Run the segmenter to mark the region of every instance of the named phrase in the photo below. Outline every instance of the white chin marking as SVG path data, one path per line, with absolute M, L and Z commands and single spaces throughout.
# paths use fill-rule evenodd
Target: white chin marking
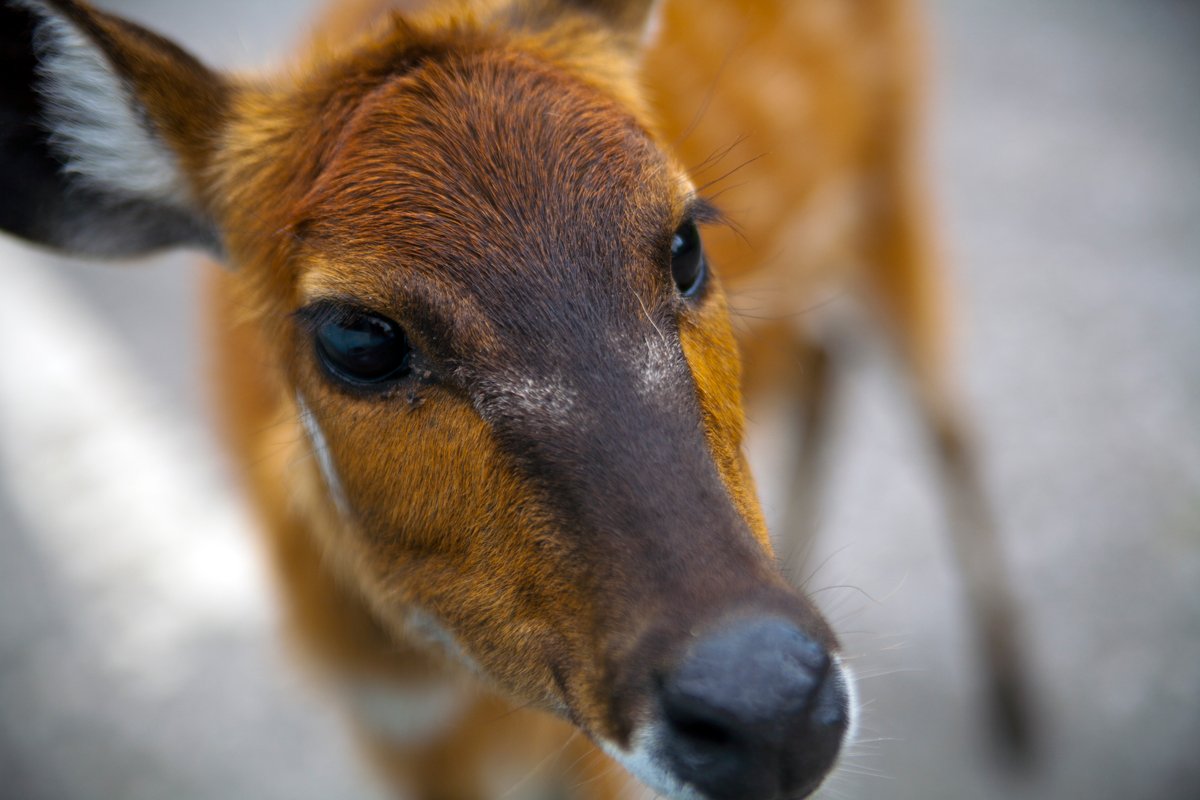
M 631 774 L 656 793 L 670 800 L 705 800 L 704 795 L 678 779 L 657 761 L 653 755 L 657 738 L 653 725 L 647 725 L 633 737 L 632 747 L 628 750 L 624 750 L 612 743 L 605 741 L 599 741 L 601 748 Z
M 844 688 L 847 699 L 847 707 L 848 724 L 841 743 L 840 752 L 844 753 L 848 747 L 854 743 L 857 737 L 861 713 L 856 678 L 851 668 L 846 665 L 840 655 L 835 655 L 834 661 Z
M 99 47 L 59 13 L 35 0 L 17 0 L 18 4 L 34 12 L 41 20 L 34 43 L 39 55 L 38 88 L 45 97 L 45 121 L 51 133 L 50 144 L 56 155 L 64 161 L 65 169 L 86 184 L 107 193 L 163 202 L 182 208 L 190 207 L 190 196 L 176 158 L 159 139 L 142 108 Z

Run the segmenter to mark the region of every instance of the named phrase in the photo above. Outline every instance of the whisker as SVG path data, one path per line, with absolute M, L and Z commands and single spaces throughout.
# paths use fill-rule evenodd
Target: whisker
M 694 132 L 708 111 L 715 96 L 717 88 L 727 68 L 738 49 L 737 45 L 730 47 L 707 89 L 701 103 L 692 119 L 684 130 L 672 144 L 677 148 L 685 142 Z
M 579 730 L 575 729 L 558 750 L 549 754 L 535 765 L 529 772 L 506 791 L 497 796 L 500 800 L 510 797 L 523 788 L 544 769 L 559 758 L 579 735 Z
M 737 166 L 718 177 L 704 184 L 697 189 L 697 193 L 703 193 L 711 187 L 723 181 L 742 170 L 767 156 L 768 152 L 763 152 L 747 159 Z
M 531 700 L 511 708 L 498 715 L 490 721 L 493 725 L 518 713 L 529 709 L 534 706 L 536 701 Z
M 688 173 L 692 175 L 696 175 L 709 167 L 719 163 L 734 150 L 749 139 L 747 135 L 741 134 L 729 145 L 715 150 L 701 162 L 693 167 L 689 168 Z
M 642 310 L 647 319 L 658 334 L 664 345 L 667 345 L 667 338 L 653 318 L 650 313 L 640 294 L 641 293 L 635 293 Z
M 830 590 L 841 589 L 847 589 L 856 592 L 871 602 L 876 605 L 882 605 L 882 603 L 860 587 L 848 584 L 836 584 L 822 587 L 822 588 L 810 591 L 808 593 L 810 597 Z
M 744 308 L 739 309 L 731 304 L 730 309 L 731 313 L 741 318 L 751 319 L 761 321 L 779 321 L 799 318 L 817 311 L 834 303 L 848 295 L 848 290 L 842 289 L 819 301 L 795 311 L 770 314 L 753 314 Z
M 823 569 L 835 558 L 843 553 L 851 547 L 851 544 L 847 544 L 830 553 L 799 585 L 802 590 L 807 591 L 807 587 L 819 572 Z

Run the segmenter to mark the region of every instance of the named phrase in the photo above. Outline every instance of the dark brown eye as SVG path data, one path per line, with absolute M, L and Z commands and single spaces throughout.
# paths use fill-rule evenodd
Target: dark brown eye
M 352 308 L 337 308 L 323 314 L 315 329 L 314 338 L 318 358 L 332 376 L 344 382 L 358 386 L 373 386 L 394 382 L 410 372 L 411 347 L 402 329 L 392 320 L 365 310 Z
M 699 233 L 694 222 L 687 221 L 677 229 L 673 236 L 671 246 L 672 273 L 676 287 L 684 297 L 694 297 L 703 285 L 707 270 L 706 262 Z

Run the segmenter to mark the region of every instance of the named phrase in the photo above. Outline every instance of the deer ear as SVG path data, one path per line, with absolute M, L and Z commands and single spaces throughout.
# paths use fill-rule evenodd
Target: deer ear
M 609 21 L 611 25 L 622 31 L 641 34 L 648 27 L 660 0 L 568 0 L 569 4 L 593 12 Z
M 663 0 L 550 0 L 549 6 L 558 10 L 573 10 L 586 13 L 597 17 L 617 32 L 630 38 L 639 45 L 652 38 L 659 8 Z
M 229 92 L 223 80 L 173 44 L 133 24 L 71 0 L 0 0 L 0 228 L 29 240 L 83 256 L 134 256 L 170 246 L 197 246 L 220 252 L 219 235 L 206 207 L 204 183 L 229 106 Z

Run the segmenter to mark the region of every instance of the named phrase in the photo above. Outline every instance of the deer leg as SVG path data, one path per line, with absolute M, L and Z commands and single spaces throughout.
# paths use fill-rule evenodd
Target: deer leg
M 794 344 L 798 369 L 798 396 L 799 429 L 798 446 L 794 447 L 786 499 L 785 514 L 780 531 L 779 546 L 780 562 L 786 575 L 801 576 L 808 549 L 814 540 L 820 520 L 822 479 L 827 462 L 835 399 L 834 368 L 829 352 L 824 344 L 813 340 Z
M 1031 747 L 1030 698 L 1018 628 L 1018 621 L 999 536 L 980 470 L 978 454 L 968 427 L 959 415 L 935 400 L 923 399 L 922 410 L 936 456 L 947 513 L 951 543 L 962 580 L 976 644 L 984 668 L 988 707 L 998 743 L 1014 756 L 1026 755 Z
M 1033 747 L 1030 713 L 1030 690 L 1021 648 L 1015 602 L 1006 573 L 1001 542 L 982 477 L 979 456 L 966 415 L 949 376 L 946 283 L 933 244 L 926 207 L 910 174 L 897 165 L 876 228 L 869 278 L 873 296 L 897 342 L 938 467 L 953 554 L 960 573 L 969 616 L 984 670 L 988 706 L 997 740 L 1012 756 L 1027 756 Z
M 743 390 L 760 412 L 766 413 L 775 421 L 781 409 L 785 417 L 782 425 L 793 435 L 783 468 L 786 473 L 783 517 L 774 533 L 774 545 L 783 574 L 799 580 L 820 518 L 820 492 L 833 413 L 834 367 L 828 347 L 822 340 L 798 328 L 789 315 L 782 315 L 744 331 L 740 343 L 743 359 Z

